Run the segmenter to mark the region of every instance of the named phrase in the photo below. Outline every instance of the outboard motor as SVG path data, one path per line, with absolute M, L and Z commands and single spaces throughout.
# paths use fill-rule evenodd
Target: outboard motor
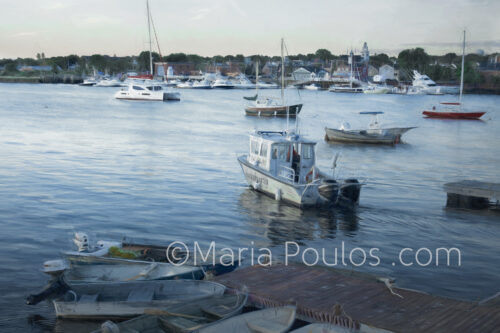
M 357 204 L 359 201 L 361 186 L 361 185 L 358 180 L 353 178 L 350 178 L 345 180 L 343 185 L 341 186 L 340 193 L 342 199 L 346 200 L 352 204 Z
M 89 249 L 89 243 L 87 234 L 82 232 L 75 232 L 73 241 L 76 246 L 77 246 L 79 252 L 87 252 Z
M 331 179 L 323 179 L 321 183 L 318 188 L 319 194 L 324 198 L 330 202 L 330 203 L 335 204 L 338 198 L 339 190 L 339 185 L 335 180 Z
M 70 288 L 64 281 L 61 276 L 58 279 L 50 281 L 52 282 L 46 286 L 42 291 L 37 294 L 32 294 L 28 296 L 26 300 L 26 304 L 31 305 L 35 305 L 44 300 L 50 298 L 54 298 L 58 296 L 62 295 L 67 292 Z

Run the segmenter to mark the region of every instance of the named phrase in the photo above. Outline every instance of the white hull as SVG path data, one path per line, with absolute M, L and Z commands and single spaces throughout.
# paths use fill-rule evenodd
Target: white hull
M 281 179 L 276 178 L 258 169 L 247 164 L 246 157 L 243 156 L 238 158 L 247 182 L 253 189 L 264 193 L 278 200 L 286 202 L 300 207 L 305 206 L 311 206 L 323 203 L 326 201 L 320 197 L 318 190 L 319 182 L 307 184 L 293 184 L 286 180 L 285 178 Z

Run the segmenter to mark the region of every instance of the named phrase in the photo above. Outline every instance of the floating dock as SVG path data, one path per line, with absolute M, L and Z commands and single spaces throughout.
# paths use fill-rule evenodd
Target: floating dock
M 459 182 L 445 183 L 444 188 L 447 193 L 447 207 L 458 208 L 481 209 L 485 209 L 491 207 L 490 200 L 500 200 L 500 184 L 470 180 L 464 180 Z
M 344 316 L 363 326 L 373 327 L 376 333 L 377 329 L 400 332 L 500 332 L 500 307 L 494 302 L 474 303 L 435 296 L 417 291 L 393 287 L 370 275 L 349 271 L 316 266 L 312 267 L 298 264 L 285 265 L 273 263 L 272 267 L 254 266 L 244 268 L 217 277 L 216 281 L 234 288 L 240 288 L 244 285 L 249 289 L 249 304 L 258 307 L 280 306 L 294 303 L 297 307 L 297 317 L 302 320 L 313 322 L 329 322 L 333 317 L 333 311 L 341 306 Z

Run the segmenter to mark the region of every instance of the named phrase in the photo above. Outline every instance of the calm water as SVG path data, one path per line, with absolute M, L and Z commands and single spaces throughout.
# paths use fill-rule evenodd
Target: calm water
M 365 265 L 357 270 L 396 278 L 397 285 L 455 298 L 477 300 L 500 291 L 500 214 L 444 209 L 446 195 L 442 188 L 444 182 L 466 179 L 500 182 L 500 96 L 466 96 L 466 104 L 475 109 L 488 111 L 483 121 L 446 121 L 421 118 L 421 111 L 435 102 L 452 98 L 435 96 L 357 95 L 301 91 L 304 106 L 299 123 L 300 131 L 318 142 L 316 150 L 319 167 L 328 172 L 334 154 L 340 153 L 337 171 L 341 177 L 356 176 L 368 183 L 362 190 L 360 206 L 355 211 L 327 210 L 300 211 L 249 190 L 236 160 L 237 154 L 246 152 L 249 132 L 254 129 L 284 129 L 284 119 L 259 119 L 244 116 L 242 96 L 252 94 L 247 91 L 204 91 L 182 90 L 182 101 L 177 103 L 116 101 L 113 97 L 116 88 L 93 88 L 64 85 L 0 84 L 0 289 L 0 331 L 38 330 L 52 330 L 55 322 L 51 303 L 42 303 L 35 307 L 24 306 L 24 296 L 43 287 L 48 278 L 39 270 L 43 261 L 57 257 L 60 251 L 73 248 L 70 241 L 73 231 L 86 231 L 95 239 L 120 239 L 124 236 L 166 243 L 171 240 L 210 242 L 235 247 L 270 247 L 278 255 L 283 254 L 284 242 L 295 241 L 304 246 L 334 250 L 344 241 L 346 248 L 379 248 L 380 266 Z M 349 121 L 352 127 L 365 126 L 369 119 L 356 114 L 366 110 L 386 112 L 381 119 L 386 125 L 419 126 L 404 136 L 406 143 L 393 147 L 334 145 L 323 142 L 324 126 L 339 126 L 342 121 Z M 424 267 L 392 265 L 403 247 L 419 248 L 456 247 L 462 251 L 462 265 Z M 63 331 L 67 323 L 59 322 L 55 327 Z

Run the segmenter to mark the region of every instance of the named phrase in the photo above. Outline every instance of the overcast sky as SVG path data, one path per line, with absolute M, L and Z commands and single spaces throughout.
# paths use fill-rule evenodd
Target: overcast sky
M 467 28 L 468 52 L 484 49 L 487 53 L 500 51 L 500 0 L 379 0 L 375 1 L 361 0 L 354 1 L 318 0 L 150 0 L 153 19 L 158 32 L 161 50 L 164 55 L 175 52 L 194 53 L 206 56 L 233 54 L 251 55 L 255 54 L 278 55 L 280 38 L 285 37 L 290 54 L 313 53 L 320 48 L 327 48 L 335 54 L 345 53 L 347 49 L 360 50 L 364 41 L 368 43 L 371 54 L 383 52 L 395 55 L 403 49 L 422 45 L 430 54 L 460 53 L 461 30 Z M 39 52 L 44 52 L 47 57 L 67 54 L 90 55 L 96 53 L 114 55 L 136 55 L 147 48 L 147 32 L 145 0 L 0 0 L 0 58 L 33 57 Z

